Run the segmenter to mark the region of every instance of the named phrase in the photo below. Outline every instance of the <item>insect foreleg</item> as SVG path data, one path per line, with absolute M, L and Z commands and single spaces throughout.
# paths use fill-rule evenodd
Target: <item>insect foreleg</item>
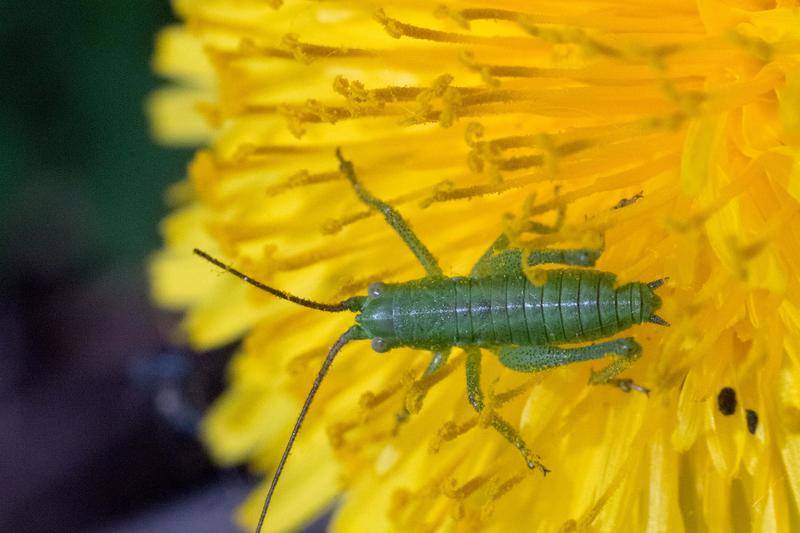
M 450 348 L 445 351 L 438 351 L 434 352 L 433 356 L 427 367 L 423 374 L 423 378 L 431 375 L 438 371 L 447 361 L 449 357 L 450 353 Z
M 480 384 L 481 350 L 476 347 L 464 348 L 467 354 L 466 371 L 467 391 L 469 402 L 480 415 L 486 415 L 484 397 Z M 526 444 L 520 435 L 519 431 L 494 412 L 489 412 L 489 424 L 508 441 L 520 451 L 529 469 L 538 468 L 546 475 L 549 471 L 528 448 Z
M 419 380 L 414 381 L 406 394 L 403 408 L 396 416 L 397 423 L 394 431 L 396 432 L 401 424 L 407 421 L 410 415 L 419 412 L 425 397 L 432 386 L 443 376 L 436 375 L 444 370 L 442 369 L 449 358 L 450 350 L 438 351 L 434 352 L 431 360 Z
M 340 162 L 340 169 L 350 182 L 359 198 L 368 206 L 380 212 L 389 224 L 403 240 L 422 265 L 429 276 L 442 277 L 443 273 L 436 259 L 433 255 L 416 235 L 408 224 L 394 208 L 367 192 L 356 176 L 352 163 L 343 158 L 341 151 L 337 149 L 337 156 Z

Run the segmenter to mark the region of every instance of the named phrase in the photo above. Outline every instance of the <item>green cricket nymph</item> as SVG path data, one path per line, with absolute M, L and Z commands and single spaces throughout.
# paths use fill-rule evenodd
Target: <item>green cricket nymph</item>
M 370 339 L 375 352 L 384 352 L 399 347 L 413 347 L 434 352 L 422 377 L 432 376 L 444 366 L 452 347 L 460 347 L 467 353 L 466 368 L 467 393 L 470 404 L 480 413 L 484 408 L 484 396 L 480 384 L 481 348 L 495 352 L 503 366 L 518 372 L 534 372 L 575 362 L 616 356 L 607 367 L 591 375 L 590 383 L 617 386 L 625 392 L 648 389 L 616 376 L 640 356 L 642 347 L 632 338 L 620 338 L 582 346 L 566 347 L 560 344 L 591 341 L 611 336 L 635 324 L 650 322 L 664 326 L 669 324 L 656 314 L 662 300 L 653 292 L 665 282 L 665 278 L 646 283 L 634 282 L 615 287 L 615 274 L 591 269 L 602 252 L 598 249 L 540 250 L 529 252 L 510 247 L 507 235 L 501 235 L 478 261 L 468 277 L 445 277 L 435 258 L 394 208 L 369 194 L 357 179 L 352 165 L 337 152 L 342 170 L 363 203 L 381 213 L 424 267 L 427 275 L 422 279 L 392 284 L 372 283 L 365 296 L 356 296 L 335 304 L 325 304 L 301 298 L 265 285 L 199 250 L 194 253 L 249 283 L 278 297 L 306 307 L 331 312 L 350 311 L 358 313 L 352 325 L 332 346 L 308 394 L 276 471 L 263 507 L 257 530 L 261 529 L 270 502 L 294 441 L 319 386 L 338 352 L 349 341 Z M 491 413 L 490 425 L 520 451 L 529 469 L 538 468 L 545 474 L 550 471 L 529 449 L 517 430 L 496 413 Z M 532 283 L 525 274 L 523 265 L 531 266 L 554 264 L 570 267 L 544 271 L 543 283 Z M 404 411 L 397 418 L 402 422 L 409 413 Z

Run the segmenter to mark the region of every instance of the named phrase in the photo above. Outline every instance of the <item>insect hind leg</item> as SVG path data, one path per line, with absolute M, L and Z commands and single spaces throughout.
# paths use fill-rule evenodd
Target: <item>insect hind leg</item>
M 519 431 L 501 417 L 486 407 L 480 384 L 480 375 L 481 353 L 479 348 L 475 347 L 465 348 L 467 354 L 466 373 L 468 398 L 470 403 L 480 416 L 489 415 L 488 423 L 520 452 L 529 469 L 539 468 L 545 476 L 550 470 L 546 468 L 539 458 L 530 451 L 522 437 L 520 436 Z
M 635 391 L 649 394 L 650 390 L 647 388 L 637 384 L 632 379 L 626 378 L 620 378 L 616 377 L 630 366 L 641 356 L 641 349 L 636 342 L 637 349 L 627 353 L 621 354 L 606 367 L 598 371 L 592 371 L 589 381 L 590 385 L 606 385 L 618 388 L 624 392 L 630 392 Z
M 621 338 L 581 347 L 539 346 L 501 347 L 498 352 L 499 360 L 505 367 L 520 372 L 535 372 L 575 362 L 598 359 L 610 355 L 617 356 L 609 365 L 597 372 L 592 372 L 589 383 L 593 385 L 604 385 L 615 386 L 626 392 L 634 390 L 647 393 L 649 390 L 636 384 L 630 379 L 622 379 L 615 377 L 629 367 L 641 354 L 641 346 L 632 338 Z
M 523 266 L 531 267 L 542 264 L 561 264 L 569 266 L 592 267 L 603 252 L 604 244 L 594 248 L 564 249 L 552 249 L 544 248 L 527 251 L 517 248 L 511 248 L 511 235 L 517 235 L 525 233 L 551 234 L 560 231 L 564 224 L 566 215 L 566 208 L 563 204 L 548 208 L 545 212 L 552 210 L 556 210 L 556 220 L 550 225 L 530 220 L 526 220 L 500 235 L 489 247 L 479 259 L 471 271 L 471 278 L 508 275 L 524 275 Z M 535 194 L 529 197 L 525 211 L 532 212 Z
M 352 162 L 344 159 L 339 148 L 336 153 L 340 163 L 340 171 L 347 177 L 361 201 L 371 208 L 377 210 L 383 215 L 387 222 L 403 240 L 424 268 L 428 276 L 441 277 L 443 273 L 435 257 L 413 231 L 409 225 L 395 209 L 386 203 L 370 194 L 363 186 L 355 173 Z
M 555 249 L 544 249 L 534 250 L 527 253 L 520 249 L 509 248 L 509 237 L 503 233 L 493 243 L 481 257 L 473 268 L 470 275 L 474 278 L 508 275 L 524 275 L 522 265 L 525 264 L 529 267 L 544 264 L 560 264 L 571 266 L 593 267 L 602 253 L 603 248 Z

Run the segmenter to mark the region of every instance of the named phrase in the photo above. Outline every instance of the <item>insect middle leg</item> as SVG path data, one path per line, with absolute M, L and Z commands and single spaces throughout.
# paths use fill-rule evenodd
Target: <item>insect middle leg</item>
M 409 225 L 395 209 L 366 191 L 356 175 L 352 163 L 343 158 L 341 151 L 337 149 L 337 157 L 340 163 L 340 169 L 350 182 L 362 202 L 381 213 L 389 224 L 403 240 L 424 268 L 428 276 L 441 277 L 443 273 L 435 257 L 415 234 Z
M 480 384 L 481 350 L 476 347 L 465 348 L 467 355 L 466 370 L 467 390 L 469 402 L 480 415 L 484 415 L 485 405 L 484 396 Z M 490 425 L 508 441 L 518 449 L 530 469 L 538 468 L 546 475 L 549 471 L 529 449 L 520 435 L 518 430 L 493 411 L 488 413 Z

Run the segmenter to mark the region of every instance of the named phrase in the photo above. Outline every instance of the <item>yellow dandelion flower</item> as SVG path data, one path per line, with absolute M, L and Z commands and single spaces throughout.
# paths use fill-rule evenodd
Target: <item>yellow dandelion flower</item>
M 155 133 L 167 142 L 206 143 L 189 168 L 190 180 L 171 192 L 177 207 L 162 226 L 166 244 L 152 262 L 154 295 L 163 306 L 186 310 L 185 329 L 190 341 L 201 350 L 245 336 L 241 351 L 231 363 L 228 388 L 205 419 L 204 438 L 220 464 L 248 463 L 267 477 L 280 456 L 290 426 L 329 346 L 352 322 L 352 316 L 328 315 L 291 305 L 220 273 L 190 254 L 200 247 L 264 282 L 318 301 L 332 302 L 364 291 L 370 282 L 416 280 L 424 271 L 382 218 L 363 206 L 339 170 L 333 151 L 340 146 L 369 190 L 399 209 L 439 260 L 447 275 L 465 275 L 491 242 L 503 232 L 521 249 L 606 244 L 596 268 L 617 274 L 619 282 L 670 277 L 662 311 L 673 327 L 635 326 L 631 334 L 643 345 L 643 355 L 624 375 L 651 389 L 649 396 L 586 383 L 601 361 L 577 363 L 534 374 L 511 372 L 486 352 L 482 378 L 488 404 L 516 427 L 552 473 L 546 477 L 526 469 L 517 452 L 472 409 L 466 398 L 463 352 L 456 349 L 438 378 L 416 383 L 431 354 L 407 348 L 376 356 L 365 342 L 349 344 L 339 355 L 312 408 L 269 513 L 269 531 L 297 529 L 344 491 L 332 525 L 334 531 L 799 531 L 800 523 L 800 11 L 795 0 L 599 1 L 450 1 L 439 6 L 411 0 L 388 3 L 229 0 L 175 0 L 175 9 L 184 22 L 160 34 L 155 69 L 176 81 L 151 99 Z M 264 484 L 242 507 L 237 517 L 242 527 L 254 527 L 266 489 Z M 549 235 L 520 231 L 531 221 L 550 225 L 563 214 L 563 225 Z M 398 428 L 395 416 L 407 403 L 416 412 Z M 414 405 L 419 389 L 428 389 L 423 405 Z

